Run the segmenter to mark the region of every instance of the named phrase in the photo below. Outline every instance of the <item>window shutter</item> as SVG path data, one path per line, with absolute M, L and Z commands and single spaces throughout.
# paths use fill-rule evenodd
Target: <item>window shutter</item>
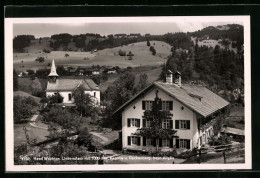
M 176 148 L 179 148 L 179 139 L 176 139 Z
M 188 120 L 187 123 L 187 129 L 190 129 L 190 120 Z
M 159 138 L 159 147 L 162 147 L 162 138 Z
M 151 141 L 153 141 L 153 146 L 156 147 L 156 138 L 155 138 Z
M 146 137 L 143 137 L 143 146 L 146 146 Z
M 170 139 L 170 148 L 173 148 L 173 139 Z
M 187 149 L 190 149 L 190 140 L 188 139 L 186 140 L 187 144 Z
M 131 119 L 127 119 L 127 126 L 130 127 L 131 123 Z
M 169 109 L 172 110 L 173 110 L 173 101 L 169 101 Z
M 137 145 L 140 146 L 140 137 L 137 137 L 137 143 L 138 141 Z
M 175 120 L 175 129 L 179 129 L 179 120 Z
M 173 129 L 173 120 L 170 120 L 170 129 Z
M 131 138 L 132 137 L 128 136 L 128 145 L 131 145 Z
M 143 119 L 143 127 L 146 127 L 146 119 Z
M 137 119 L 137 127 L 140 127 L 140 119 Z
M 145 105 L 145 101 L 142 101 L 142 110 L 146 110 Z

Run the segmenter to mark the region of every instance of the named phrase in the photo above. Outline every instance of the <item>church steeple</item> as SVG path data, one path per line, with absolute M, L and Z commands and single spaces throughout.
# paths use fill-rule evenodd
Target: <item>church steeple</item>
M 48 74 L 49 80 L 49 81 L 56 82 L 56 80 L 59 75 L 57 74 L 54 60 L 53 58 L 52 63 L 51 70 L 49 76 Z

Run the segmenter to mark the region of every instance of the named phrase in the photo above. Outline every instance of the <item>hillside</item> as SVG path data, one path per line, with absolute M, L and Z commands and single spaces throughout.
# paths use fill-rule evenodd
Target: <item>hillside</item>
M 200 42 L 201 42 L 208 46 L 209 45 L 205 44 L 207 41 L 208 40 L 212 40 L 212 43 L 217 41 L 218 45 L 220 44 L 220 46 L 223 45 L 228 47 L 226 48 L 230 48 L 232 44 L 232 48 L 236 48 L 239 50 L 241 50 L 241 48 L 244 42 L 243 36 L 244 30 L 242 25 L 234 24 L 228 24 L 226 25 L 220 25 L 215 27 L 211 26 L 204 28 L 204 29 L 189 33 L 187 34 L 194 38 L 198 38 Z
M 164 42 L 158 41 L 150 41 L 151 45 L 156 49 L 156 54 L 154 57 L 145 42 L 140 42 L 127 45 L 120 47 L 113 48 L 101 50 L 92 54 L 89 52 L 60 51 L 53 51 L 50 53 L 14 53 L 14 67 L 18 71 L 24 71 L 28 69 L 36 69 L 45 67 L 50 68 L 47 63 L 51 63 L 52 59 L 56 60 L 55 61 L 56 65 L 73 66 L 80 66 L 104 65 L 117 66 L 125 68 L 129 66 L 133 67 L 145 65 L 152 66 L 159 66 L 166 62 L 167 58 L 170 54 L 171 46 Z M 130 50 L 134 55 L 132 60 L 128 60 L 128 56 L 119 56 L 118 53 L 120 49 L 128 53 Z M 44 57 L 45 61 L 41 63 L 34 61 L 38 57 Z M 66 52 L 70 57 L 65 57 Z M 85 57 L 88 60 L 84 60 Z M 36 45 L 35 49 L 38 47 Z
M 34 95 L 30 95 L 30 94 L 23 91 L 14 91 L 14 96 L 28 97 L 32 97 L 38 104 L 40 102 L 41 98 L 33 96 Z

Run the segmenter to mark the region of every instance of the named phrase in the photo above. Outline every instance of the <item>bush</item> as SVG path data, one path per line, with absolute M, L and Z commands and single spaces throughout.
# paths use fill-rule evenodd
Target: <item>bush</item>
M 80 132 L 77 139 L 76 138 L 75 143 L 79 146 L 84 146 L 88 148 L 92 147 L 91 146 L 91 144 L 93 140 L 92 141 L 92 136 L 89 132 L 87 127 L 84 127 L 80 129 Z
M 134 56 L 134 55 L 130 50 L 129 53 L 128 52 L 127 56 Z
M 152 46 L 150 46 L 150 50 L 152 53 L 152 55 L 156 55 L 156 51 L 154 47 Z
M 120 49 L 118 53 L 120 56 L 126 56 L 126 52 Z
M 50 53 L 52 51 L 45 49 L 43 49 L 43 52 L 46 53 Z
M 25 98 L 25 97 L 16 96 L 12 99 L 14 100 L 13 104 L 14 110 L 13 108 L 14 114 L 14 120 L 17 124 L 18 123 L 25 121 L 25 120 L 33 115 L 32 108 L 33 110 L 33 106 L 37 106 L 38 105 L 34 100 L 32 97 Z
M 45 61 L 44 57 L 38 57 L 34 60 L 37 61 L 40 63 Z
M 210 137 L 208 141 L 208 144 L 212 146 L 216 146 L 221 145 L 228 144 L 232 143 L 230 142 L 230 138 L 225 135 L 221 135 L 220 137 L 214 136 Z

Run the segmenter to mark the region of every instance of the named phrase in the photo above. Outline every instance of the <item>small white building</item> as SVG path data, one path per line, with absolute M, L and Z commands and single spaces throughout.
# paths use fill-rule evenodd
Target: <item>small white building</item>
M 59 79 L 59 75 L 56 73 L 56 69 L 54 60 L 53 60 L 50 74 L 48 76 L 48 81 L 47 85 L 46 94 L 48 96 L 56 94 L 58 94 L 63 97 L 63 102 L 61 103 L 68 104 L 74 103 L 74 100 L 72 96 L 72 93 L 77 87 L 82 86 L 85 88 L 85 93 L 87 93 L 94 97 L 96 103 L 99 104 L 100 102 L 100 91 L 98 85 L 94 83 L 92 79 L 64 79 L 66 78 Z
M 181 83 L 181 73 L 175 73 L 175 82 L 173 82 L 172 73 L 169 71 L 166 78 L 166 82 L 157 81 L 152 84 L 139 93 L 138 94 L 115 111 L 114 114 L 118 112 L 122 114 L 122 149 L 128 149 L 141 150 L 156 149 L 155 140 L 136 135 L 141 127 L 149 127 L 150 123 L 145 119 L 143 117 L 145 110 L 151 110 L 153 102 L 157 94 L 162 101 L 162 110 L 168 110 L 172 115 L 171 119 L 163 120 L 160 127 L 167 129 L 172 129 L 177 131 L 175 134 L 176 137 L 172 139 L 162 138 L 159 139 L 159 149 L 169 151 L 175 148 L 181 151 L 186 149 L 190 150 L 196 147 L 200 147 L 203 143 L 207 143 L 207 139 L 213 132 L 213 128 L 210 122 L 218 112 L 230 104 L 225 100 L 205 87 Z

